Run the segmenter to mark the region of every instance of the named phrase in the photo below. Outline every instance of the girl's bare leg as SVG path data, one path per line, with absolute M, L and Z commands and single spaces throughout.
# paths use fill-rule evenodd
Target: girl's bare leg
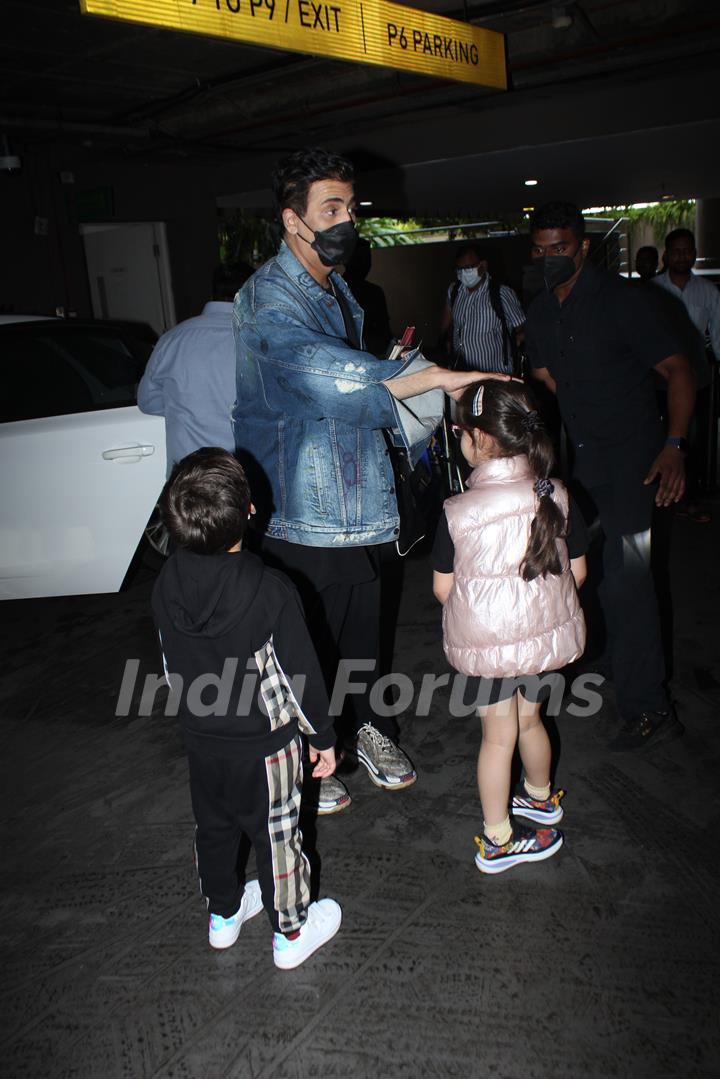
M 482 741 L 478 759 L 477 773 L 478 785 L 486 833 L 493 842 L 504 843 L 508 841 L 511 830 L 509 819 L 509 806 L 512 759 L 518 738 L 518 694 L 510 700 L 506 700 L 479 709 L 482 723 Z
M 517 704 L 519 735 L 519 751 L 526 780 L 534 789 L 549 788 L 551 763 L 551 744 L 540 715 L 541 707 L 539 703 L 530 703 L 519 691 Z

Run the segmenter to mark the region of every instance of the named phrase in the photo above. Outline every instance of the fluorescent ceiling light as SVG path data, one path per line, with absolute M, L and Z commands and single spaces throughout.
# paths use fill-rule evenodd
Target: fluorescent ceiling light
M 524 181 L 524 185 L 530 187 L 535 186 L 539 183 L 537 179 L 527 179 Z

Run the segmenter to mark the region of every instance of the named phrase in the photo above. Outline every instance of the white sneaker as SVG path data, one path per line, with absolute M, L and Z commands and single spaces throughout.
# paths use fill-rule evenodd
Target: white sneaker
M 216 914 L 210 914 L 209 921 L 209 940 L 210 946 L 216 949 L 224 949 L 230 947 L 236 942 L 244 922 L 257 915 L 263 908 L 260 886 L 257 880 L 247 882 L 240 906 L 236 914 L 229 918 L 224 918 Z
M 342 919 L 342 912 L 338 903 L 332 899 L 327 898 L 311 903 L 307 910 L 307 917 L 300 929 L 298 937 L 292 940 L 280 933 L 273 934 L 273 953 L 275 965 L 282 970 L 292 969 L 300 965 L 338 932 Z

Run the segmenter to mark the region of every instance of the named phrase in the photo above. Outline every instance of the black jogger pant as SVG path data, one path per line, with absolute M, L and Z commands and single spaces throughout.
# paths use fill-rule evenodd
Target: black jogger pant
M 218 757 L 192 750 L 188 753 L 191 797 L 196 824 L 197 865 L 201 891 L 207 900 L 210 913 L 230 918 L 239 908 L 245 885 L 245 856 L 241 852 L 243 836 L 253 845 L 264 906 L 274 931 L 291 932 L 301 927 L 310 901 L 310 870 L 302 851 L 298 822 L 302 783 L 302 751 L 299 737 L 295 737 L 289 744 L 264 758 Z

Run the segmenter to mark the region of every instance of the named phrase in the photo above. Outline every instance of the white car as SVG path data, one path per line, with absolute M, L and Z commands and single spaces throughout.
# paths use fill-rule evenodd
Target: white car
M 152 347 L 150 341 L 136 337 L 131 328 L 111 323 L 0 315 L 0 353 L 4 388 L 0 400 L 0 600 L 118 591 L 161 492 L 165 477 L 165 438 L 163 418 L 142 414 L 135 404 L 136 387 Z

